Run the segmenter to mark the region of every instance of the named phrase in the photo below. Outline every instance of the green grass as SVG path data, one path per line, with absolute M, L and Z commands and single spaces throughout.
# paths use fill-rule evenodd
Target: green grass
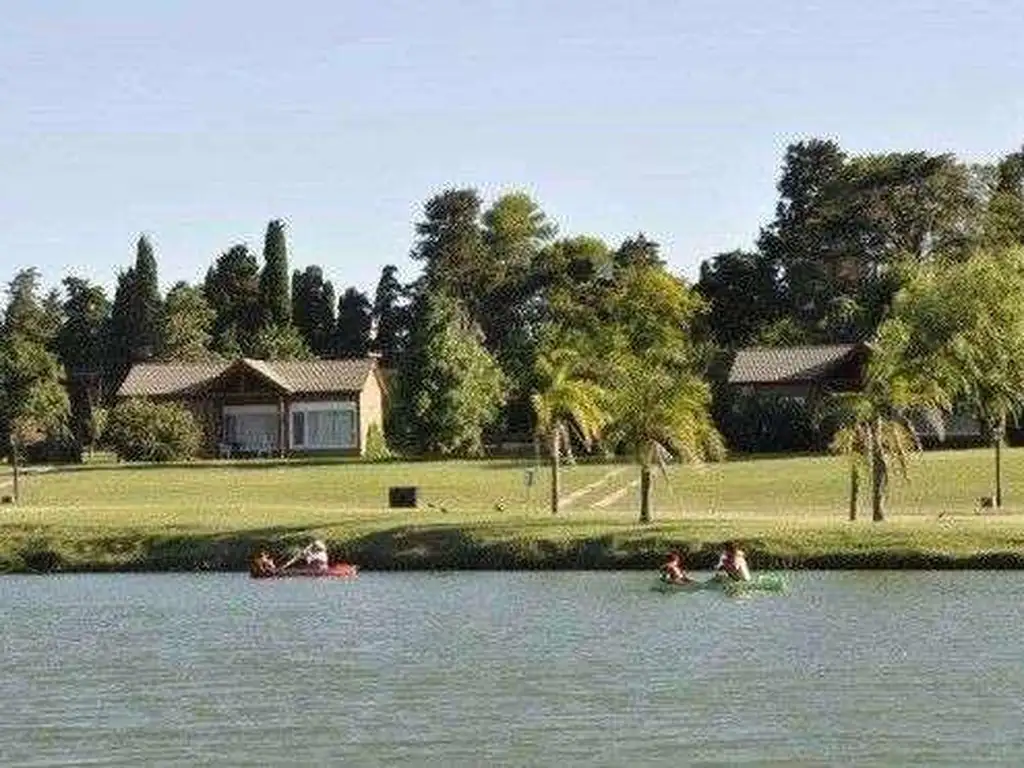
M 366 463 L 350 462 L 208 462 L 171 466 L 126 466 L 101 462 L 25 477 L 21 505 L 0 507 L 0 569 L 241 568 L 254 547 L 267 546 L 281 553 L 315 533 L 329 539 L 333 552 L 373 567 L 648 567 L 671 545 L 689 551 L 693 566 L 705 566 L 723 540 L 738 537 L 761 566 L 875 567 L 886 565 L 1024 565 L 1024 448 L 1004 451 L 1004 475 L 1008 503 L 1000 513 L 978 514 L 977 497 L 990 494 L 993 455 L 987 450 L 930 452 L 914 460 L 910 483 L 895 482 L 889 501 L 889 521 L 847 523 L 847 472 L 843 460 L 830 457 L 747 459 L 699 468 L 672 466 L 668 482 L 656 476 L 653 524 L 638 526 L 637 470 L 633 465 L 584 463 L 563 470 L 563 509 L 556 518 L 548 512 L 549 470 L 539 467 L 530 488 L 523 481 L 532 461 Z M 387 487 L 412 484 L 419 488 L 419 509 L 387 509 Z M 9 476 L 0 475 L 0 493 L 9 493 Z

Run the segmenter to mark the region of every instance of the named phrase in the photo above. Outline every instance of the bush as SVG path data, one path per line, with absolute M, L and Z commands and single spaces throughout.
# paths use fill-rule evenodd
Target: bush
M 388 446 L 383 432 L 379 424 L 375 423 L 371 423 L 367 429 L 365 459 L 369 461 L 384 461 L 393 458 L 394 455 Z
M 202 441 L 202 431 L 191 412 L 177 404 L 162 404 L 143 399 L 132 399 L 119 404 L 109 413 L 105 436 L 105 440 L 121 460 L 132 461 L 165 462 L 186 460 L 195 456 Z

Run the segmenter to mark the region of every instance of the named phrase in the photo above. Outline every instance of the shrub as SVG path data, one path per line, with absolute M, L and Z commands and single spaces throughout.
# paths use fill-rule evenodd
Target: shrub
M 185 460 L 194 457 L 202 441 L 202 430 L 189 410 L 177 404 L 162 404 L 143 399 L 132 399 L 119 404 L 109 414 L 104 438 L 121 460 L 132 461 L 166 462 Z
M 369 461 L 384 461 L 393 458 L 394 455 L 388 446 L 383 431 L 378 423 L 371 423 L 367 429 L 365 459 Z

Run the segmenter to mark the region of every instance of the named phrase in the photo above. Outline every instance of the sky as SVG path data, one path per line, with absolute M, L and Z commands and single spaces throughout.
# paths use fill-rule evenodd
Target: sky
M 750 247 L 773 213 L 781 160 L 787 144 L 812 137 L 833 138 L 849 153 L 922 150 L 954 153 L 965 161 L 990 162 L 1024 145 L 1024 12 L 1017 3 L 982 0 L 815 2 L 748 0 L 514 0 L 351 1 L 121 0 L 7 2 L 0 7 L 0 282 L 33 265 L 49 287 L 73 273 L 113 287 L 118 271 L 133 262 L 136 239 L 144 232 L 154 244 L 164 289 L 180 280 L 199 282 L 217 255 L 242 241 L 259 254 L 267 221 L 286 221 L 291 268 L 320 264 L 339 292 L 349 284 L 371 293 L 385 264 L 397 264 L 402 280 L 414 279 L 420 267 L 408 257 L 425 200 L 448 187 L 476 186 L 487 202 L 516 189 L 531 194 L 564 235 L 595 234 L 614 246 L 640 230 L 656 241 L 673 271 L 695 280 L 700 262 L 726 250 Z

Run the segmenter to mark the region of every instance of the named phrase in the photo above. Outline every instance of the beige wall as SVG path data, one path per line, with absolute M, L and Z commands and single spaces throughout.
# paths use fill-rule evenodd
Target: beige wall
M 367 435 L 370 425 L 376 423 L 383 431 L 383 393 L 379 382 L 378 371 L 375 365 L 368 377 L 359 399 L 359 426 L 360 442 L 359 447 L 360 455 L 366 455 Z

